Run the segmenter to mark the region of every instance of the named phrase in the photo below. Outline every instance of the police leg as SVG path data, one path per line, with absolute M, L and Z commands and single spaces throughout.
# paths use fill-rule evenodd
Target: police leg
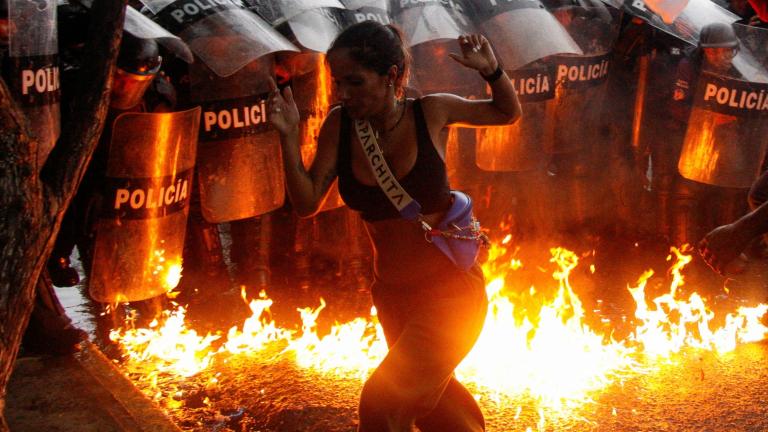
M 309 288 L 311 276 L 311 249 L 313 241 L 314 229 L 317 216 L 310 218 L 296 218 L 293 247 L 294 247 L 295 265 L 295 275 L 298 280 L 299 286 L 303 289 Z
M 669 241 L 672 237 L 671 220 L 672 222 L 672 199 L 676 181 L 678 178 L 675 173 L 655 173 L 652 182 L 652 189 L 655 196 L 655 204 L 656 234 Z
M 671 236 L 671 240 L 673 245 L 678 247 L 684 244 L 688 244 L 695 245 L 698 240 L 703 235 L 701 226 L 702 216 L 701 202 L 706 189 L 705 185 L 683 178 L 679 178 L 675 184 L 672 213 Z
M 748 193 L 748 204 L 750 210 L 754 210 L 767 201 L 768 201 L 768 170 L 765 170 L 760 176 L 752 185 Z
M 218 226 L 205 220 L 202 215 L 200 207 L 200 197 L 197 188 L 193 188 L 191 198 L 184 245 L 183 274 L 180 284 L 181 295 L 187 298 L 196 298 L 201 301 L 213 298 L 230 289 L 229 276 L 224 260 Z
M 266 214 L 255 217 L 230 222 L 231 245 L 230 256 L 235 268 L 235 280 L 237 284 L 260 289 L 267 287 L 270 282 L 270 255 L 272 239 L 272 214 Z
M 47 271 L 43 269 L 36 285 L 35 298 L 32 311 L 28 325 L 23 337 L 23 347 L 30 352 L 40 354 L 65 355 L 79 351 L 79 343 L 87 338 L 87 333 L 73 326 L 70 319 L 66 314 L 57 297 Z
M 630 148 L 623 148 L 615 144 L 611 153 L 611 170 L 606 179 L 609 183 L 611 191 L 611 204 L 615 204 L 617 208 L 616 220 L 611 221 L 614 233 L 634 241 L 643 238 L 647 238 L 651 231 L 649 224 L 648 216 L 651 212 L 650 186 L 648 182 L 648 156 L 638 155 L 634 156 Z M 609 214 L 608 210 L 603 212 Z
M 102 182 L 103 177 L 100 173 L 103 169 L 99 155 L 96 154 L 88 166 L 85 174 L 79 186 L 66 211 L 52 252 L 47 263 L 48 271 L 55 286 L 73 286 L 79 283 L 79 276 L 76 270 L 71 267 L 71 257 L 73 250 L 77 246 L 81 263 L 87 276 L 90 271 L 96 221 L 98 217 L 96 213 L 100 205 L 100 199 L 96 189 Z
M 753 211 L 763 204 L 768 200 L 768 170 L 764 170 L 758 178 L 752 185 L 748 193 L 747 202 L 749 210 Z M 753 241 L 751 250 L 754 256 L 762 258 L 768 257 L 768 234 L 765 234 L 759 238 Z M 764 166 L 766 165 L 764 161 Z
M 728 188 L 724 187 L 719 190 L 720 202 L 720 207 L 717 212 L 712 229 L 718 226 L 733 222 L 748 212 L 748 203 L 750 194 L 750 190 L 745 188 Z M 707 231 L 710 229 L 707 226 Z
M 655 204 L 655 233 L 667 241 L 671 241 L 673 232 L 672 226 L 673 201 L 677 182 L 684 181 L 678 172 L 677 163 L 679 156 L 679 151 L 674 144 L 677 134 L 673 133 L 669 142 L 658 140 L 653 143 L 651 150 L 651 189 Z
M 749 189 L 743 188 L 718 187 L 717 193 L 710 195 L 710 199 L 715 199 L 718 201 L 711 206 L 714 211 L 713 218 L 704 229 L 705 233 L 717 227 L 734 222 L 749 211 L 748 201 L 749 193 Z M 761 252 L 760 244 L 760 239 L 753 239 L 743 253 L 739 254 L 733 261 L 726 266 L 726 272 L 731 275 L 743 273 L 747 268 L 749 260 L 748 255 L 760 256 Z
M 594 197 L 594 183 L 593 185 L 594 173 L 590 161 L 586 154 L 577 153 L 572 155 L 572 173 L 571 190 L 574 220 L 573 221 L 580 229 L 589 232 L 593 232 L 598 228 L 592 225 L 596 223 L 594 211 L 595 202 Z
M 76 232 L 76 245 L 80 260 L 85 274 L 90 275 L 94 253 L 95 239 L 96 241 L 98 213 L 101 206 L 102 196 L 93 193 L 82 199 L 76 196 L 77 201 L 76 205 L 78 210 L 78 226 Z
M 527 236 L 533 240 L 540 239 L 546 239 L 553 232 L 555 225 L 552 214 L 552 209 L 558 205 L 552 202 L 546 191 L 547 174 L 545 169 L 541 168 L 516 173 L 516 179 L 515 186 L 520 192 L 521 200 L 521 217 L 527 220 L 526 227 L 533 231 Z
M 590 181 L 591 173 L 585 156 L 578 153 L 563 153 L 555 155 L 553 159 L 557 167 L 557 172 L 555 174 L 557 187 L 561 189 L 560 193 L 564 200 L 560 202 L 567 203 L 561 214 L 561 227 L 567 234 L 576 235 L 575 240 L 579 241 L 590 240 L 592 227 L 587 226 L 588 221 L 591 217 L 592 202 Z
M 77 271 L 71 267 L 70 256 L 74 248 L 76 240 L 76 221 L 75 210 L 70 208 L 66 211 L 51 254 L 47 262 L 47 269 L 53 284 L 60 287 L 70 287 L 76 285 L 80 279 Z
M 347 240 L 346 244 L 347 248 L 346 256 L 342 256 L 342 260 L 346 262 L 345 269 L 348 278 L 360 290 L 367 290 L 370 283 L 370 249 L 365 247 L 367 243 L 366 235 L 362 220 L 358 213 L 352 211 L 346 207 L 342 210 L 345 223 Z
M 490 180 L 481 190 L 486 189 L 486 191 L 478 196 L 472 196 L 475 214 L 486 227 L 503 227 L 504 235 L 511 234 L 517 242 L 523 234 L 523 229 L 521 228 L 524 218 L 522 214 L 521 203 L 515 175 L 517 173 L 503 172 L 491 172 L 483 175 Z

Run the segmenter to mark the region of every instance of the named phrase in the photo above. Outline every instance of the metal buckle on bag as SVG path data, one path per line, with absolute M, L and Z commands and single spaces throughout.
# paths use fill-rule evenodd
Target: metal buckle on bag
M 418 221 L 420 222 L 421 226 L 424 231 L 424 236 L 426 241 L 430 243 L 432 243 L 432 239 L 433 231 L 432 227 L 422 218 L 422 215 L 419 215 L 419 217 Z

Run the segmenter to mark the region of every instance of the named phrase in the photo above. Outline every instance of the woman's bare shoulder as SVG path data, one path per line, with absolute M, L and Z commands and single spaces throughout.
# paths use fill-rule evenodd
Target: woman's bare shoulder
M 330 109 L 323 121 L 321 129 L 321 136 L 325 135 L 330 137 L 334 136 L 338 136 L 340 129 L 341 125 L 342 109 L 341 105 L 333 105 Z

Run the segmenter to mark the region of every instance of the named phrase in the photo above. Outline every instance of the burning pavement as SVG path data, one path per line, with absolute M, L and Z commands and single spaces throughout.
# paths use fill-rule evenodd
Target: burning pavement
M 579 256 L 563 248 L 551 248 L 548 261 L 527 263 L 505 237 L 492 245 L 484 268 L 490 302 L 485 327 L 478 343 L 456 372 L 482 405 L 489 431 L 610 430 L 622 431 L 697 430 L 767 430 L 768 379 L 768 346 L 762 341 L 768 329 L 761 322 L 768 305 L 733 295 L 727 288 L 698 287 L 685 279 L 691 251 L 672 248 L 662 271 L 641 271 L 633 282 L 607 290 L 599 276 L 603 264 L 618 261 L 614 256 L 596 260 L 594 250 Z M 225 330 L 198 334 L 184 307 L 177 305 L 144 329 L 127 324 L 109 334 L 121 353 L 118 367 L 183 430 L 308 431 L 355 431 L 357 397 L 365 378 L 385 355 L 386 347 L 374 310 L 367 311 L 368 293 L 329 284 L 324 292 L 281 287 L 274 292 L 241 293 L 251 316 Z

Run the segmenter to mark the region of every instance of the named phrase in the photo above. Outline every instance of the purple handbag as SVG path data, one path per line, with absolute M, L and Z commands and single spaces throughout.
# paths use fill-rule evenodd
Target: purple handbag
M 443 218 L 434 229 L 425 222 L 421 221 L 427 240 L 437 246 L 459 269 L 467 271 L 476 263 L 480 246 L 488 246 L 489 240 L 481 228 L 479 222 L 473 215 L 472 199 L 466 193 L 452 189 L 453 203 Z
M 375 176 L 377 181 L 387 197 L 404 219 L 418 221 L 425 232 L 425 238 L 447 256 L 460 270 L 467 271 L 476 263 L 480 245 L 487 246 L 489 242 L 487 236 L 483 232 L 477 219 L 473 216 L 472 201 L 468 195 L 460 191 L 452 190 L 451 194 L 453 201 L 451 206 L 440 223 L 434 228 L 424 221 L 421 214 L 421 205 L 404 190 L 391 172 L 379 147 L 377 138 L 368 121 L 355 120 L 355 128 L 364 152 L 373 172 L 383 174 Z

